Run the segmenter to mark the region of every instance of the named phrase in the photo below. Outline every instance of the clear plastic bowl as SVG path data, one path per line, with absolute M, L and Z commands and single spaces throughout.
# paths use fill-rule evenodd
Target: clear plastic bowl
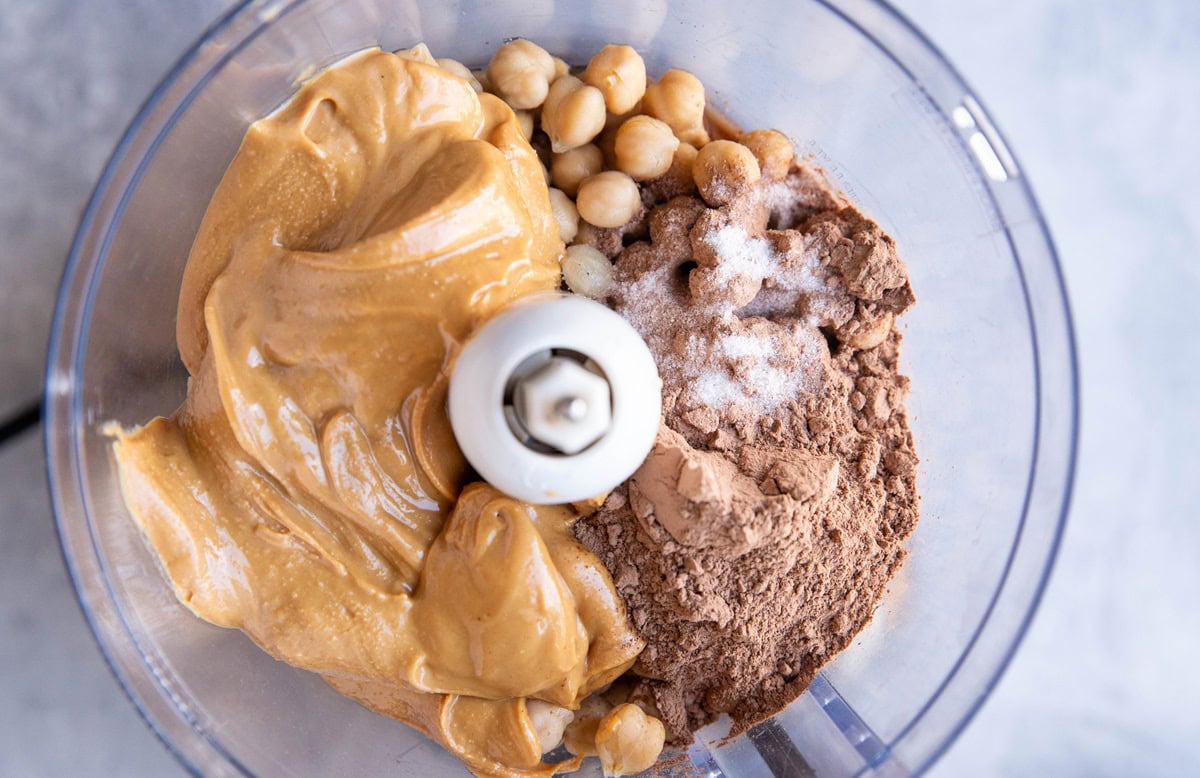
M 76 238 L 58 304 L 47 379 L 47 461 L 62 543 L 84 610 L 116 676 L 157 734 L 189 769 L 211 775 L 463 775 L 464 769 L 419 734 L 342 698 L 313 675 L 272 660 L 241 634 L 202 623 L 177 603 L 121 500 L 102 423 L 134 424 L 173 410 L 184 396 L 186 375 L 175 351 L 173 317 L 185 257 L 207 202 L 249 123 L 278 106 L 315 69 L 369 44 L 398 49 L 424 40 L 437 55 L 481 64 L 504 38 L 523 35 L 580 62 L 606 42 L 629 42 L 645 54 L 652 73 L 674 65 L 697 73 L 717 106 L 745 127 L 780 127 L 895 238 L 909 265 L 919 304 L 905 318 L 904 368 L 914 382 L 909 406 L 919 453 L 923 517 L 908 544 L 911 554 L 871 624 L 792 707 L 730 743 L 708 732 L 667 772 L 708 775 L 904 775 L 925 770 L 971 718 L 1011 657 L 1042 591 L 1062 528 L 1073 474 L 1077 403 L 1071 324 L 1055 254 L 1025 178 L 977 100 L 939 53 L 893 10 L 876 0 L 785 0 L 751 3 L 714 0 L 572 2 L 544 0 L 281 0 L 246 3 L 219 21 L 175 67 L 140 112 L 103 174 Z

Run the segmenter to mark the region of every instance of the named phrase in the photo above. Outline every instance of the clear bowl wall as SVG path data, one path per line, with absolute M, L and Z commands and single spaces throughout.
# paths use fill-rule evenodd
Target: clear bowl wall
M 274 661 L 239 633 L 202 624 L 177 603 L 121 502 L 102 424 L 130 425 L 173 410 L 185 394 L 186 374 L 175 352 L 173 317 L 185 257 L 208 200 L 249 123 L 276 107 L 315 69 L 367 45 L 399 48 L 424 40 L 436 54 L 479 64 L 506 38 L 524 35 L 578 62 L 609 41 L 629 42 L 643 52 L 652 73 L 676 65 L 701 77 L 717 107 L 743 126 L 782 128 L 850 196 L 893 235 L 909 265 L 919 304 L 905 319 L 904 369 L 913 379 L 910 411 L 919 452 L 923 518 L 908 544 L 911 553 L 872 623 L 791 708 L 732 742 L 707 732 L 669 772 L 708 775 L 904 775 L 923 771 L 964 726 L 1003 670 L 1036 605 L 1057 545 L 1073 472 L 1076 407 L 1074 357 L 1067 306 L 1051 244 L 1024 177 L 976 99 L 939 54 L 890 8 L 874 0 L 608 2 L 388 0 L 250 2 L 224 17 L 179 63 L 144 108 L 111 160 L 81 225 L 61 292 L 47 378 L 47 451 L 59 531 L 83 607 L 117 677 L 157 733 L 190 769 L 210 775 L 463 775 L 466 771 L 426 739 L 337 695 L 314 676 Z

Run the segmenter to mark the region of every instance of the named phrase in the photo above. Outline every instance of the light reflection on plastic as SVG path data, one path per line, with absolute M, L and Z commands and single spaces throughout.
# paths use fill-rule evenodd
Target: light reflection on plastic
M 992 146 L 982 132 L 975 131 L 968 137 L 968 144 L 981 164 L 986 175 L 993 180 L 1002 182 L 1008 180 L 1008 174 Z
M 1003 182 L 1020 175 L 1011 155 L 992 123 L 977 101 L 969 94 L 964 94 L 961 105 L 955 108 L 952 113 L 955 123 L 963 130 L 976 129 L 968 137 L 968 144 L 972 151 L 980 162 L 986 175 L 993 180 Z

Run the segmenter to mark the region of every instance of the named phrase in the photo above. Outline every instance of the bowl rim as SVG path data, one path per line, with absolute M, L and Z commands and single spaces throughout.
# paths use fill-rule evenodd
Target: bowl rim
M 86 514 L 75 423 L 80 417 L 78 385 L 94 289 L 92 281 L 106 259 L 111 238 L 108 227 L 118 221 L 146 167 L 171 128 L 214 74 L 271 25 L 307 0 L 241 0 L 214 21 L 168 71 L 142 105 L 109 158 L 84 210 L 64 268 L 53 316 L 46 369 L 43 429 L 48 483 L 61 552 L 86 621 L 111 673 L 153 733 L 188 772 L 200 776 L 197 743 L 185 746 L 181 738 L 197 736 L 230 767 L 247 775 L 251 774 L 158 686 L 160 700 L 141 693 L 159 682 L 153 676 L 135 684 L 132 669 L 154 675 L 146 665 L 130 667 L 118 658 L 111 641 L 122 640 L 144 656 L 120 614 L 113 589 L 103 572 L 100 551 L 89 526 L 86 539 L 72 534 L 71 519 Z M 1065 458 L 1065 469 L 1054 497 L 1048 541 L 1040 550 L 1045 560 L 1035 560 L 1033 588 L 1024 601 L 1023 614 L 1004 631 L 1005 644 L 979 689 L 919 763 L 903 766 L 920 775 L 944 754 L 978 712 L 1006 670 L 1029 628 L 1049 580 L 1061 542 L 1074 488 L 1079 430 L 1078 358 L 1072 313 L 1058 255 L 1026 174 L 973 90 L 933 42 L 886 0 L 813 0 L 854 28 L 924 89 L 909 62 L 882 40 L 881 30 L 923 56 L 948 87 L 972 101 L 971 115 L 986 131 L 986 137 L 1007 172 L 1006 185 L 1016 184 L 1019 203 L 1026 208 L 1048 267 L 1047 305 L 1056 306 L 1066 353 L 1065 397 L 1070 409 L 1064 450 L 1051 452 Z M 1021 256 L 1006 222 L 1003 227 L 1021 279 L 1033 341 L 1036 401 L 1033 453 L 1023 512 L 999 584 L 972 638 L 934 693 L 889 743 L 874 740 L 859 775 L 875 773 L 892 759 L 894 750 L 941 702 L 992 620 L 1021 547 L 1042 449 L 1043 389 L 1036 322 Z M 982 168 L 978 170 L 996 212 L 1006 213 Z M 965 133 L 954 133 L 968 159 L 979 160 Z M 85 591 L 84 580 L 103 583 L 103 598 Z M 925 95 L 944 120 L 950 120 L 945 108 L 929 93 Z M 835 700 L 841 701 L 835 689 L 826 681 Z M 126 628 L 124 636 L 113 632 L 118 626 Z M 847 734 L 853 722 L 838 727 Z

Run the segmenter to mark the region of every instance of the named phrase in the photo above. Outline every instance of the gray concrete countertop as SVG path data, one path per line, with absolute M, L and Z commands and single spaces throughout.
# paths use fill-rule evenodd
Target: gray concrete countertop
M 1200 639 L 1200 487 L 1200 378 L 1197 310 L 1200 293 L 1200 147 L 1193 139 L 1200 124 L 1200 5 L 1192 0 L 970 0 L 897 0 L 897 6 L 931 37 L 985 100 L 1032 180 L 1059 248 L 1076 319 L 1083 379 L 1083 423 L 1076 495 L 1058 565 L 1029 635 L 989 701 L 934 771 L 935 775 L 1135 776 L 1196 774 L 1200 769 L 1200 675 L 1193 665 Z M 0 1 L 0 280 L 0 427 L 37 404 L 55 290 L 75 225 L 101 167 L 138 106 L 180 53 L 228 5 L 220 0 Z M 42 467 L 42 446 L 37 425 L 0 443 L 0 776 L 163 776 L 183 772 L 141 721 L 112 678 L 82 619 L 57 546 Z

